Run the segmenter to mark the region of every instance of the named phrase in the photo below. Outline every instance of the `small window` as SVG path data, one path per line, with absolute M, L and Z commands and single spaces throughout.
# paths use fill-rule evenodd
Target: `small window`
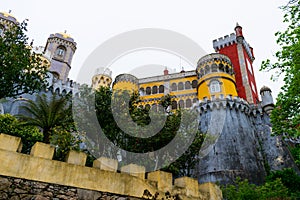
M 216 64 L 212 64 L 212 72 L 218 72 L 218 66 Z
M 152 89 L 152 94 L 157 94 L 158 93 L 158 89 L 157 86 L 153 86 Z
M 194 98 L 193 101 L 193 103 L 197 103 L 198 99 L 196 98 Z
M 186 102 L 186 107 L 189 108 L 192 106 L 192 102 L 191 99 L 187 99 Z
M 192 88 L 197 88 L 198 83 L 197 80 L 193 80 L 192 83 Z
M 184 88 L 184 86 L 182 82 L 179 82 L 178 85 L 178 90 L 183 90 Z
M 190 81 L 186 81 L 185 84 L 185 89 L 191 89 L 191 85 Z
M 179 106 L 180 108 L 184 108 L 184 101 L 182 100 L 179 101 Z
M 220 84 L 218 81 L 213 81 L 211 82 L 209 88 L 210 86 L 210 92 L 212 93 L 216 93 L 221 91 Z
M 151 89 L 152 88 L 148 87 L 146 89 L 146 95 L 150 95 L 151 93 Z
M 145 94 L 144 88 L 140 88 L 139 91 L 140 96 L 144 96 Z
M 164 93 L 164 87 L 165 86 L 161 85 L 159 87 L 159 93 Z
M 56 55 L 60 57 L 64 57 L 66 50 L 66 48 L 62 46 L 59 46 L 56 51 Z
M 172 87 L 171 85 L 172 91 L 177 91 L 177 84 L 176 83 L 172 83 Z

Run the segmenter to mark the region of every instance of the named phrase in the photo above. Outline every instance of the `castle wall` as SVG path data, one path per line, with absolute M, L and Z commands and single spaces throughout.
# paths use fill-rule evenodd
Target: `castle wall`
M 237 101 L 235 102 L 227 99 L 212 103 L 209 105 L 202 105 L 208 109 L 202 112 L 200 119 L 200 123 L 199 128 L 201 132 L 208 134 L 208 137 L 216 136 L 215 141 L 207 155 L 201 158 L 196 172 L 199 182 L 219 182 L 222 184 L 232 183 L 236 177 L 246 178 L 251 182 L 259 184 L 263 182 L 266 174 L 263 163 L 263 158 L 259 149 L 259 142 L 255 135 L 255 131 L 249 118 L 246 113 L 247 106 L 243 105 L 243 101 Z
M 41 185 L 36 182 L 46 183 L 43 187 L 48 187 L 59 184 L 62 191 L 52 195 L 62 195 L 67 191 L 71 191 L 75 199 L 78 194 L 78 188 L 89 190 L 97 191 L 101 194 L 108 193 L 116 194 L 116 196 L 121 196 L 141 198 L 148 198 L 167 199 L 222 199 L 222 195 L 220 190 L 215 184 L 209 184 L 199 185 L 197 180 L 187 177 L 176 178 L 173 186 L 172 175 L 166 172 L 149 172 L 145 180 L 145 171 L 141 170 L 143 167 L 130 164 L 120 168 L 121 173 L 113 172 L 117 169 L 111 170 L 103 170 L 102 165 L 108 165 L 105 158 L 101 166 L 98 164 L 93 167 L 85 167 L 86 155 L 82 153 L 71 151 L 67 157 L 66 162 L 52 160 L 54 152 L 54 147 L 39 142 L 34 145 L 29 155 L 19 153 L 22 147 L 20 138 L 15 137 L 3 134 L 0 134 L 0 180 L 4 182 L 4 186 L 0 185 L 0 194 L 5 196 L 17 193 L 15 188 L 13 193 L 8 187 L 20 187 L 15 181 L 23 182 L 29 180 L 28 184 Z M 27 194 L 27 190 L 23 188 L 23 194 Z M 77 188 L 77 194 L 74 188 Z

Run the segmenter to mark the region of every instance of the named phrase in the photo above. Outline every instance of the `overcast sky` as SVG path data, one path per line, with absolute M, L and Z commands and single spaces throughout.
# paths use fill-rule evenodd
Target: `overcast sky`
M 276 45 L 274 33 L 279 30 L 283 30 L 285 26 L 282 22 L 283 12 L 278 8 L 286 2 L 281 0 L 255 0 L 249 1 L 227 0 L 204 1 L 196 0 L 153 0 L 149 1 L 143 0 L 93 0 L 87 1 L 55 0 L 49 1 L 27 0 L 1 0 L 0 10 L 7 12 L 11 9 L 13 15 L 20 21 L 25 19 L 29 19 L 28 36 L 34 40 L 34 45 L 40 45 L 44 46 L 48 37 L 51 33 L 62 32 L 66 30 L 74 38 L 77 43 L 77 50 L 73 60 L 70 78 L 76 80 L 79 70 L 90 53 L 97 47 L 110 38 L 127 31 L 144 28 L 159 28 L 174 31 L 184 35 L 197 43 L 208 53 L 213 53 L 212 40 L 222 37 L 233 32 L 237 21 L 243 28 L 243 32 L 246 40 L 254 49 L 254 53 L 255 57 L 254 66 L 258 90 L 264 85 L 268 85 L 273 91 L 273 96 L 277 96 L 281 82 L 274 83 L 269 80 L 272 73 L 259 72 L 260 65 L 262 61 L 268 58 L 272 60 L 274 54 L 279 47 Z M 180 64 L 187 69 L 190 69 L 185 62 L 182 63 L 179 58 L 172 57 L 171 59 L 166 55 L 157 56 L 155 52 L 150 52 L 147 59 L 138 62 L 133 59 L 139 56 L 128 55 L 128 58 L 120 62 L 124 67 L 123 71 L 119 71 L 113 70 L 114 76 L 121 72 L 131 71 L 129 66 L 156 64 L 166 65 L 172 69 L 180 70 Z M 158 61 L 151 61 L 151 56 L 166 58 Z

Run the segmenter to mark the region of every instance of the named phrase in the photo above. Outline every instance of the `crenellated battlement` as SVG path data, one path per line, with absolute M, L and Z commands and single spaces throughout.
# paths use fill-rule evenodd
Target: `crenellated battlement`
M 49 86 L 48 86 L 52 91 L 52 93 L 61 94 L 67 94 L 71 93 L 74 95 L 78 94 L 79 92 L 79 90 L 80 84 L 68 78 L 66 81 L 64 81 L 60 79 L 56 79 L 52 73 L 48 73 L 48 76 L 47 81 L 49 84 Z
M 92 167 L 85 167 L 87 155 L 82 152 L 70 151 L 65 162 L 52 160 L 54 154 L 55 148 L 50 145 L 38 142 L 32 147 L 30 155 L 18 153 L 22 150 L 22 144 L 20 138 L 4 134 L 0 134 L 0 175 L 5 176 L 67 186 L 97 191 L 107 192 L 116 194 L 134 197 L 152 199 L 156 196 L 156 199 L 189 199 L 222 199 L 222 195 L 220 189 L 215 185 L 211 183 L 207 183 L 199 185 L 197 180 L 189 177 L 183 177 L 175 179 L 173 184 L 172 174 L 166 172 L 160 171 L 145 173 L 145 167 L 133 164 L 120 167 L 120 173 L 116 172 L 118 168 L 118 161 L 102 157 L 95 160 Z
M 221 108 L 226 109 L 226 108 L 239 110 L 247 115 L 251 115 L 255 117 L 258 115 L 262 115 L 265 113 L 264 112 L 260 104 L 256 105 L 252 104 L 250 104 L 246 101 L 243 99 L 239 97 L 232 97 L 233 96 L 229 95 L 226 97 L 220 96 L 219 98 L 215 98 L 211 100 L 205 98 L 199 103 L 200 113 L 201 115 L 209 110 L 211 111 L 215 109 L 219 110 Z
M 229 46 L 235 43 L 237 43 L 236 37 L 235 33 L 231 33 L 230 35 L 227 35 L 218 39 L 213 40 L 213 48 L 217 51 L 222 48 L 226 46 Z

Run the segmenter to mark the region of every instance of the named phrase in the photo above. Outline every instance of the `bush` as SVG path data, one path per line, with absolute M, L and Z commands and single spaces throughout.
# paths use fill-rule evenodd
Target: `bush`
M 43 136 L 42 134 L 37 127 L 31 126 L 25 126 L 13 116 L 9 114 L 0 114 L 0 133 L 2 133 L 18 137 L 22 138 L 21 139 L 23 144 L 22 153 L 24 153 L 29 154 L 32 146 L 38 141 L 42 141 Z

